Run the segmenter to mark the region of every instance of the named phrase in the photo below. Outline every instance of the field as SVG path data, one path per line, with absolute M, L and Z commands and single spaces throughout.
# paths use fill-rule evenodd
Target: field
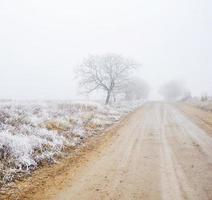
M 195 106 L 202 109 L 206 111 L 208 111 L 212 112 L 212 100 L 210 97 L 208 100 L 202 101 L 200 99 L 196 98 L 196 99 L 194 98 L 192 99 L 187 101 L 188 104 Z

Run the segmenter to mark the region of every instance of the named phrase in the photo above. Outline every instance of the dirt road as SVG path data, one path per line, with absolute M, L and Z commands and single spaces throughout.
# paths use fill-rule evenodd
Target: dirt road
M 133 199 L 151 199 L 178 200 L 187 199 L 196 200 L 212 199 L 212 138 L 171 105 L 162 103 L 150 103 L 145 105 L 143 109 L 139 110 L 132 115 L 128 123 L 118 130 L 118 135 L 115 139 L 104 151 L 99 153 L 97 158 L 91 161 L 78 173 L 70 181 L 64 189 L 51 198 L 55 200 L 81 200 L 124 199 L 128 200 Z
M 101 143 L 101 148 L 91 148 L 93 153 L 85 153 L 85 155 L 78 164 L 73 162 L 74 165 L 65 164 L 61 163 L 63 167 L 54 166 L 47 174 L 44 169 L 27 182 L 22 183 L 26 189 L 23 195 L 16 199 L 69 200 L 155 200 L 159 199 L 168 200 L 182 200 L 186 199 L 193 200 L 212 200 L 212 134 L 209 128 L 210 124 L 207 120 L 212 119 L 212 114 L 205 115 L 200 111 L 187 107 L 180 109 L 172 105 L 164 103 L 147 103 L 143 107 L 132 113 L 109 141 L 104 144 Z M 207 122 L 205 126 L 201 120 Z M 198 116 L 199 116 L 192 119 L 192 116 Z M 19 187 L 19 193 L 22 191 Z M 206 115 L 207 119 L 203 119 Z M 29 184 L 32 189 L 29 189 Z

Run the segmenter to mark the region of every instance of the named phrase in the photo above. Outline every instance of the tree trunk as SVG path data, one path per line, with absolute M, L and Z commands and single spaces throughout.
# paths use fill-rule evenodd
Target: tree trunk
M 105 103 L 107 105 L 109 103 L 111 94 L 111 91 L 107 91 L 107 95 Z

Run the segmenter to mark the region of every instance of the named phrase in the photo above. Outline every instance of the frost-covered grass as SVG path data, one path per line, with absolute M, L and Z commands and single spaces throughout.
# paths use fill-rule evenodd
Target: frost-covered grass
M 142 104 L 142 102 L 126 103 L 118 103 L 111 106 L 104 106 L 98 103 L 90 102 L 75 102 L 53 101 L 46 102 L 24 101 L 21 102 L 9 101 L 0 102 L 0 186 L 34 170 L 45 163 L 53 163 L 58 156 L 63 156 L 63 152 L 68 148 L 77 148 L 90 136 L 101 133 L 105 128 L 114 123 L 117 122 L 126 114 Z
M 212 98 L 208 98 L 208 100 L 202 101 L 201 100 L 197 98 L 194 98 L 189 100 L 186 102 L 192 105 L 200 108 L 206 111 L 208 111 L 212 112 Z

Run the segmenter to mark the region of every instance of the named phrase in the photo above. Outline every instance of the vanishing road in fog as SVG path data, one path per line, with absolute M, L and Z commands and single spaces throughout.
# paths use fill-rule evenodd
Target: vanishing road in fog
M 159 103 L 147 103 L 124 119 L 121 124 L 112 135 L 105 143 L 101 143 L 99 148 L 93 147 L 87 152 L 84 152 L 81 161 L 72 163 L 68 162 L 63 166 L 59 168 L 55 164 L 56 170 L 54 167 L 46 170 L 53 170 L 47 174 L 45 170 L 37 173 L 38 178 L 32 179 L 29 183 L 35 190 L 28 189 L 20 199 L 70 200 L 156 200 L 182 200 L 186 199 L 193 200 L 212 200 L 212 114 L 208 112 L 183 104 L 171 105 L 173 104 Z M 37 180 L 43 182 L 36 183 Z
M 66 200 L 75 199 L 79 200 L 104 199 L 110 199 L 114 200 L 121 199 L 127 200 L 132 199 L 149 199 L 154 200 L 158 199 L 171 200 L 179 200 L 186 199 L 197 200 L 212 199 L 212 138 L 204 131 L 192 122 L 176 108 L 168 104 L 162 103 L 148 103 L 131 115 L 128 119 L 124 126 L 119 129 L 117 135 L 106 148 L 93 159 L 78 173 L 74 177 L 67 186 L 58 193 L 53 199 L 60 200 Z

